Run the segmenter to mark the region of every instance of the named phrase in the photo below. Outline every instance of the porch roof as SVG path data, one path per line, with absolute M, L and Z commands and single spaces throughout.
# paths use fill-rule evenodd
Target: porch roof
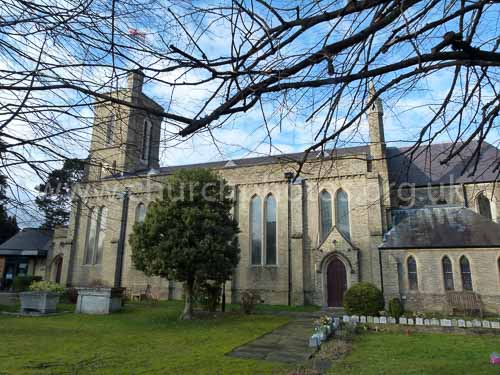
M 53 233 L 50 231 L 32 228 L 27 228 L 22 230 L 4 243 L 0 245 L 0 255 L 7 256 L 21 256 L 44 257 L 46 256 L 50 247 Z

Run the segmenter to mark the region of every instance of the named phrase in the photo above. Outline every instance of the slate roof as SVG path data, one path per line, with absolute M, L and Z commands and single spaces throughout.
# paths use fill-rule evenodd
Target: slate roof
M 500 166 L 500 150 L 488 143 L 483 143 L 480 149 L 480 158 L 475 176 L 469 176 L 473 170 L 474 163 L 471 164 L 463 174 L 462 172 L 467 162 L 479 144 L 475 141 L 468 144 L 461 154 L 453 159 L 447 164 L 443 165 L 440 163 L 448 154 L 453 145 L 452 143 L 433 144 L 429 146 L 422 146 L 418 147 L 413 155 L 413 160 L 411 160 L 410 147 L 402 148 L 388 148 L 387 152 L 390 181 L 398 185 L 405 183 L 409 183 L 418 186 L 445 184 L 480 182 L 490 182 L 499 180 Z
M 39 229 L 28 228 L 22 230 L 5 242 L 0 245 L 0 255 L 11 255 L 34 256 L 46 256 L 51 244 L 52 236 L 52 232 Z
M 482 216 L 467 208 L 461 207 L 433 207 L 429 208 L 398 210 L 396 217 L 397 223 L 384 237 L 384 241 L 379 247 L 383 249 L 410 249 L 433 248 L 483 248 L 500 247 L 500 225 L 487 218 Z
M 184 165 L 160 167 L 158 171 L 160 175 L 168 175 L 179 169 L 202 168 L 234 168 L 247 166 L 251 166 L 301 161 L 306 153 L 303 152 L 285 154 L 255 157 L 227 160 L 201 163 Z M 338 157 L 363 154 L 368 154 L 369 150 L 369 146 L 356 146 L 352 147 L 339 148 L 334 150 L 325 151 L 324 157 Z M 320 152 L 311 152 L 308 156 L 308 160 L 313 160 L 317 159 L 321 156 Z M 147 174 L 150 170 L 148 169 L 135 172 L 134 175 L 142 175 Z
M 446 165 L 439 163 L 446 157 L 453 143 L 436 143 L 429 146 L 420 146 L 412 156 L 410 147 L 399 148 L 395 147 L 387 147 L 387 154 L 390 182 L 399 185 L 403 183 L 410 183 L 416 186 L 422 186 L 444 184 L 483 182 L 500 181 L 500 150 L 488 143 L 483 143 L 480 154 L 480 159 L 475 175 L 471 177 L 472 165 L 463 173 L 464 166 L 476 148 L 477 142 L 473 141 L 463 150 L 461 154 L 453 159 Z M 301 161 L 304 156 L 304 152 L 227 160 L 183 165 L 160 167 L 153 174 L 168 175 L 180 169 L 201 168 L 233 168 L 280 163 Z M 326 151 L 324 156 L 338 157 L 354 155 L 369 154 L 369 146 L 355 146 Z M 151 168 L 129 173 L 124 173 L 122 177 L 145 175 L 152 172 Z M 322 155 L 318 152 L 313 152 L 308 155 L 308 160 L 316 160 Z M 117 176 L 110 176 L 106 178 L 117 178 Z

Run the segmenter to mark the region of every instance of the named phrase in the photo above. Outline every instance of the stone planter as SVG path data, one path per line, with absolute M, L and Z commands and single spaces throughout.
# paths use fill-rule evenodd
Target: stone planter
M 77 313 L 92 314 L 107 314 L 118 311 L 122 308 L 122 300 L 124 288 L 77 288 L 78 296 L 76 310 Z
M 21 304 L 21 313 L 39 312 L 40 314 L 55 313 L 56 311 L 57 304 L 59 301 L 60 293 L 48 292 L 41 292 L 37 291 L 35 292 L 25 292 L 19 293 L 19 296 Z

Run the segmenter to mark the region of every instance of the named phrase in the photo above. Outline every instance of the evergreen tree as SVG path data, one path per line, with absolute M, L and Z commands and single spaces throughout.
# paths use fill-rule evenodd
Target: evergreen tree
M 5 206 L 8 199 L 6 195 L 7 180 L 4 176 L 0 175 L 0 244 L 4 242 L 16 234 L 19 230 L 15 216 L 8 216 L 7 210 Z
M 179 170 L 169 179 L 168 185 L 164 190 L 162 198 L 152 203 L 148 211 L 144 222 L 136 224 L 130 238 L 132 249 L 132 259 L 136 268 L 151 276 L 159 276 L 185 283 L 185 307 L 180 319 L 191 319 L 193 292 L 195 285 L 200 285 L 209 281 L 219 285 L 230 279 L 239 260 L 239 248 L 237 240 L 238 224 L 231 216 L 232 200 L 230 196 L 230 187 L 213 172 L 203 169 Z
M 74 184 L 82 179 L 84 171 L 84 161 L 77 159 L 66 159 L 62 168 L 54 170 L 49 174 L 46 183 L 36 187 L 40 194 L 35 201 L 39 209 L 43 214 L 45 219 L 40 228 L 53 230 L 57 225 L 68 225 L 71 208 L 71 190 Z

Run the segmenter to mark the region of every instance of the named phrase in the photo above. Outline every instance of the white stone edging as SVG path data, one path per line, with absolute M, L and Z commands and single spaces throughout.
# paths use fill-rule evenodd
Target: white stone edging
M 430 319 L 426 318 L 413 318 L 401 317 L 399 320 L 399 325 L 416 326 L 435 326 L 446 327 L 471 328 L 500 329 L 500 321 L 479 320 L 477 319 L 472 320 L 456 319 L 439 319 L 434 318 Z M 344 315 L 341 320 L 345 323 L 353 322 L 353 323 L 386 324 L 398 324 L 395 318 L 391 317 L 383 317 L 363 316 L 351 315 L 353 316 Z

